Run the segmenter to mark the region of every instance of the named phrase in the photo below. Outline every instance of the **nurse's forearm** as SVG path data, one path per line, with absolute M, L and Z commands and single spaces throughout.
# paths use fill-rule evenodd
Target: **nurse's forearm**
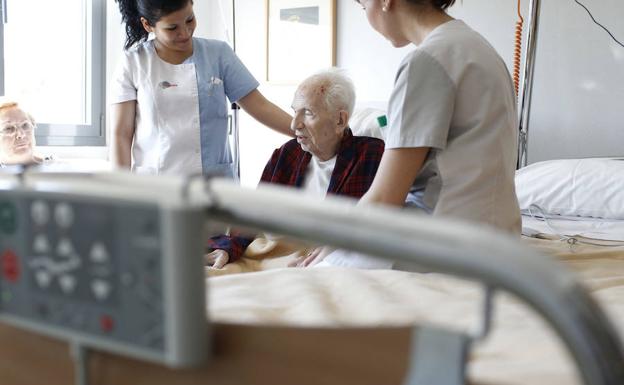
M 123 169 L 130 169 L 131 163 L 131 144 L 133 140 L 121 137 L 116 137 L 114 145 L 114 152 L 113 156 L 115 167 Z
M 129 101 L 123 103 L 113 104 L 111 107 L 111 124 L 113 128 L 114 135 L 113 148 L 113 159 L 115 166 L 125 169 L 129 169 L 131 165 L 131 147 L 135 132 L 136 101 Z
M 241 107 L 255 119 L 261 123 L 285 135 L 294 137 L 293 133 L 290 129 L 290 125 L 293 117 L 265 98 L 258 90 L 254 90 L 246 96 L 240 99 L 238 103 Z
M 408 148 L 386 149 L 384 153 L 378 169 L 372 184 L 368 191 L 360 200 L 359 204 L 365 204 L 372 203 L 402 206 L 409 191 L 417 175 L 418 175 L 424 164 L 430 148 L 420 147 L 422 148 Z

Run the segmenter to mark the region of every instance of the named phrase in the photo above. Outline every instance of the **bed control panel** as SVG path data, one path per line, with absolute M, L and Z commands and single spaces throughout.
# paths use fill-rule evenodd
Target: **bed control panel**
M 202 210 L 180 204 L 167 205 L 156 199 L 137 199 L 122 194 L 110 197 L 19 187 L 0 191 L 0 320 L 97 348 L 164 363 L 170 366 L 191 366 L 203 362 L 207 348 L 203 273 L 201 256 Z

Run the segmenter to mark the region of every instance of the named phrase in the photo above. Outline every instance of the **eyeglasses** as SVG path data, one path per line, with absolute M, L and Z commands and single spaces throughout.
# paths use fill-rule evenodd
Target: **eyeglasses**
M 0 125 L 0 136 L 7 137 L 16 135 L 19 130 L 26 135 L 31 133 L 35 128 L 34 124 L 29 121 L 24 121 L 24 122 L 13 124 Z

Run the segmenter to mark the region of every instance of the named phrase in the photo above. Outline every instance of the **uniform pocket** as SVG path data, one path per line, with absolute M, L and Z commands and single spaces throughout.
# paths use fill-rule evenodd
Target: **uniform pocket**
M 222 118 L 227 117 L 228 111 L 224 86 L 223 81 L 216 77 L 211 77 L 199 83 L 199 93 L 200 103 L 202 104 L 203 108 L 207 109 L 206 113 L 208 117 L 218 117 Z M 205 100 L 205 104 L 200 101 Z

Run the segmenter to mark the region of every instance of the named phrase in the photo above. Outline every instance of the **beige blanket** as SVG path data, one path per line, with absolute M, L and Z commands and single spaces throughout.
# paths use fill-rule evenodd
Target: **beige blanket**
M 303 325 L 402 325 L 418 323 L 434 323 L 462 330 L 476 330 L 480 317 L 479 306 L 483 295 L 478 285 L 438 274 L 424 274 L 385 270 L 361 270 L 337 268 L 283 268 L 292 260 L 302 253 L 301 246 L 263 239 L 254 242 L 243 260 L 220 271 L 208 270 L 208 274 L 221 274 L 208 279 L 209 313 L 211 318 L 222 322 Z M 537 315 L 509 295 L 499 294 L 496 299 L 494 330 L 487 339 L 475 349 L 469 368 L 469 376 L 478 384 L 580 384 L 573 363 L 554 334 Z M 573 245 L 555 240 L 526 239 L 527 244 L 547 254 L 555 256 L 577 272 L 616 324 L 619 331 L 624 333 L 624 247 L 611 247 L 577 244 Z M 231 274 L 244 271 L 251 272 L 246 274 Z

